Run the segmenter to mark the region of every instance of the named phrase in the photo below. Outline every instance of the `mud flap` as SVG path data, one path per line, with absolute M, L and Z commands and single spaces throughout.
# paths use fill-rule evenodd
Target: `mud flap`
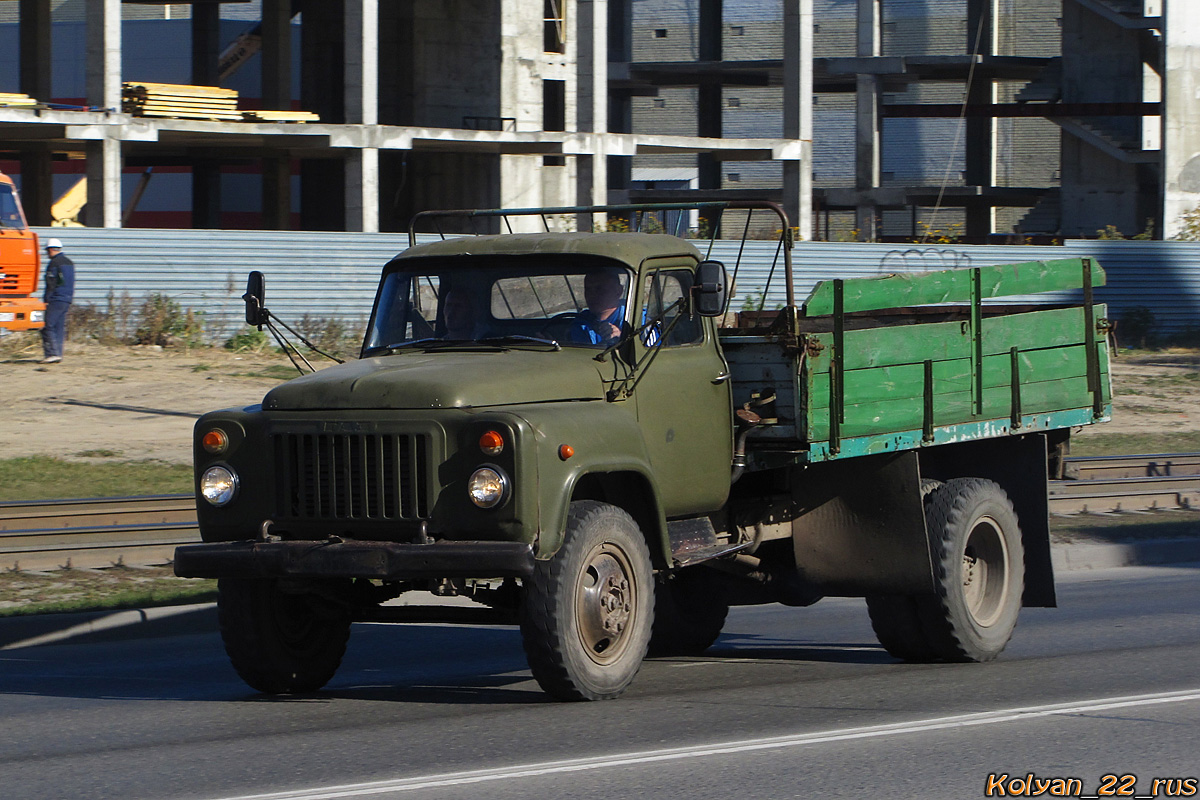
M 792 495 L 797 515 L 791 523 L 796 565 L 801 576 L 831 596 L 863 596 L 867 594 L 921 594 L 934 592 L 933 570 L 921 496 L 919 460 L 915 450 L 818 464 L 794 473 Z
M 1041 432 L 930 448 L 920 454 L 922 475 L 945 480 L 954 477 L 979 477 L 995 481 L 1004 489 L 1013 504 L 1021 528 L 1025 562 L 1025 585 L 1022 603 L 1024 607 L 1056 607 L 1056 598 L 1049 535 L 1047 436 Z

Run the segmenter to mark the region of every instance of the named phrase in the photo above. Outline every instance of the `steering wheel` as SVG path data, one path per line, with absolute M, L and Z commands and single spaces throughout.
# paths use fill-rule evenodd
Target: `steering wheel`
M 581 315 L 579 311 L 566 311 L 553 316 L 541 325 L 536 334 L 537 336 L 557 340 L 561 339 L 568 332 L 572 325 Z

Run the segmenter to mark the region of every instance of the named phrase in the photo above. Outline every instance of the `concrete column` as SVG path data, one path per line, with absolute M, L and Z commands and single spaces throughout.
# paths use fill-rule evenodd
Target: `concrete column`
M 219 81 L 218 72 L 218 63 L 221 47 L 219 37 L 220 7 L 219 3 L 198 3 L 192 5 L 191 30 L 192 59 L 191 74 L 191 82 L 195 85 L 217 86 Z
M 262 0 L 262 101 L 264 109 L 291 110 L 291 0 Z
M 1185 229 L 1183 215 L 1200 207 L 1200 20 L 1191 4 L 1177 1 L 1166 3 L 1164 91 L 1162 150 L 1163 164 L 1163 238 L 1175 238 Z
M 289 230 L 291 226 L 291 160 L 286 157 L 270 157 L 262 159 L 262 212 L 264 229 L 273 230 Z
M 121 103 L 121 0 L 94 0 L 86 4 L 86 45 L 87 101 L 90 106 L 119 110 Z M 103 139 L 89 141 L 86 146 L 88 189 L 88 200 L 85 210 L 86 225 L 94 227 L 117 228 L 121 227 L 121 142 L 107 134 Z
M 86 225 L 92 227 L 121 228 L 121 175 L 122 169 L 121 144 L 119 140 L 107 135 L 103 139 L 88 141 L 86 145 L 87 192 L 88 200 L 84 210 Z
M 346 185 L 345 202 L 346 231 L 378 232 L 380 228 L 379 199 L 379 152 L 377 148 L 366 147 L 352 151 L 346 163 L 345 176 Z
M 31 149 L 23 149 L 20 156 L 21 171 L 20 182 L 21 200 L 29 225 L 48 226 L 52 221 L 51 207 L 54 201 L 52 179 L 52 152 L 45 146 L 33 145 Z
M 379 91 L 379 21 L 378 0 L 345 0 L 345 56 L 344 79 L 345 122 L 349 124 L 378 125 Z
M 121 0 L 92 0 L 86 4 L 86 43 L 87 101 L 90 106 L 119 110 L 121 105 Z
M 811 148 L 813 133 L 812 51 L 813 43 L 813 19 L 812 0 L 784 0 L 784 87 L 783 92 L 784 138 L 801 140 L 801 161 L 783 161 L 783 204 L 792 224 L 797 230 L 799 240 L 812 238 L 812 177 Z
M 291 0 L 262 0 L 262 104 L 264 109 L 291 110 Z M 285 153 L 277 157 L 265 157 L 262 163 L 262 208 L 264 228 L 274 230 L 290 230 L 291 192 L 291 163 Z
M 344 87 L 345 117 L 346 123 L 373 126 L 378 125 L 379 93 L 379 19 L 378 0 L 344 0 L 345 48 Z M 377 232 L 379 228 L 379 149 L 369 147 L 350 152 L 345 171 L 345 188 L 346 230 Z
M 995 184 L 995 148 L 996 126 L 993 117 L 968 117 L 965 126 L 965 184 L 989 188 Z M 996 53 L 996 24 L 994 0 L 967 0 L 967 51 L 971 54 L 986 56 Z M 977 240 L 987 236 L 994 229 L 994 210 L 989 204 L 967 207 L 965 233 L 969 240 Z M 991 79 L 980 78 L 977 72 L 967 90 L 967 103 L 974 105 L 990 105 L 996 102 L 995 85 Z
M 20 92 L 44 102 L 51 101 L 52 94 L 51 0 L 19 0 L 19 48 Z
M 632 59 L 632 0 L 608 0 L 608 35 L 607 39 L 608 61 L 615 63 L 629 63 Z M 614 202 L 624 202 L 628 200 L 628 191 L 631 181 L 632 157 L 612 156 L 606 159 L 606 170 L 610 191 L 609 196 L 613 197 L 613 190 L 623 190 L 623 194 L 619 193 Z M 632 102 L 629 94 L 623 92 L 611 97 L 607 127 L 609 132 L 628 133 L 632 128 Z
M 216 3 L 192 4 L 191 33 L 192 56 L 191 73 L 191 82 L 196 85 L 216 86 L 220 83 L 218 66 L 221 44 L 219 36 L 220 6 Z M 220 180 L 220 162 L 212 159 L 201 159 L 192 161 L 192 227 L 199 229 L 215 229 L 221 227 Z
M 698 57 L 700 61 L 719 61 L 723 60 L 722 31 L 723 0 L 700 0 L 699 6 Z M 720 82 L 708 82 L 698 86 L 697 135 L 712 138 L 723 138 L 723 90 Z M 698 183 L 701 190 L 720 190 L 722 185 L 722 162 L 708 152 L 697 157 Z M 709 229 L 719 221 L 720 213 L 700 211 L 700 218 L 708 221 Z
M 604 133 L 608 126 L 608 102 L 607 79 L 608 49 L 608 0 L 578 0 L 576 4 L 577 78 L 577 109 L 576 130 L 586 132 Z M 576 192 L 575 203 L 579 205 L 602 205 L 607 203 L 608 194 L 607 177 L 607 157 L 604 151 L 601 137 L 595 137 L 596 147 L 601 148 L 597 153 L 576 157 Z M 589 230 L 592 221 L 580 219 L 576 222 L 581 230 Z
M 856 209 L 856 225 L 860 238 L 870 241 L 877 239 L 878 208 L 870 194 L 880 186 L 880 127 L 881 83 L 877 75 L 858 74 L 856 81 L 856 135 L 855 186 L 860 195 Z M 881 52 L 881 23 L 880 0 L 857 0 L 857 26 L 856 55 L 861 58 L 878 57 Z
M 192 227 L 199 229 L 213 229 L 221 227 L 220 179 L 220 162 L 208 159 L 192 161 Z

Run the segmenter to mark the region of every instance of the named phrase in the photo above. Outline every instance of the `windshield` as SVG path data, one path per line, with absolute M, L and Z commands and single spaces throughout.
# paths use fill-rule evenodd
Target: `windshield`
M 627 313 L 631 271 L 606 260 L 559 256 L 547 257 L 536 256 L 446 259 L 415 259 L 396 263 L 401 268 L 385 274 L 365 344 L 365 352 L 429 341 L 462 342 L 540 340 L 562 346 L 604 348 L 628 330 Z
M 25 225 L 18 200 L 13 187 L 7 184 L 0 184 L 0 226 L 12 228 L 24 229 Z

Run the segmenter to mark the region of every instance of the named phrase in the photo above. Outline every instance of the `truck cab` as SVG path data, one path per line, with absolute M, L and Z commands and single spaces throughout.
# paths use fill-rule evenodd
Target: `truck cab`
M 0 332 L 40 329 L 44 323 L 45 304 L 32 296 L 37 289 L 40 266 L 40 257 L 37 234 L 28 227 L 14 183 L 10 177 L 0 172 Z

